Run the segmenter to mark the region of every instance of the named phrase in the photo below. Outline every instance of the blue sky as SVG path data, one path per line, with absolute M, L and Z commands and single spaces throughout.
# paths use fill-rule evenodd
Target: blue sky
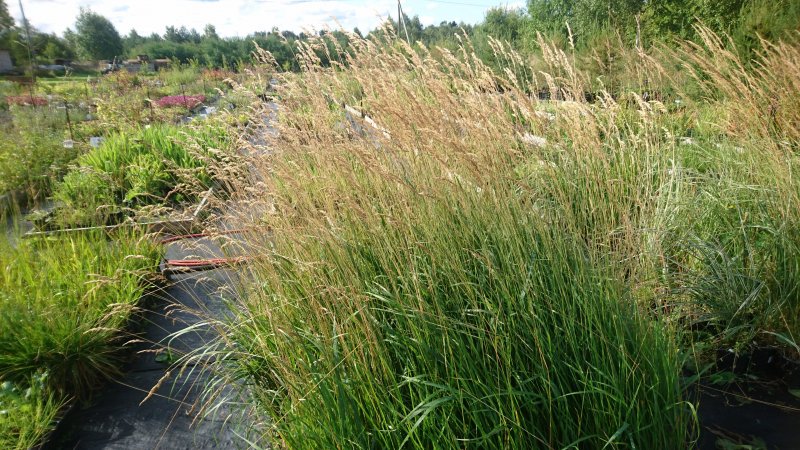
M 194 27 L 200 32 L 207 23 L 213 23 L 221 36 L 244 36 L 255 31 L 269 31 L 274 27 L 296 31 L 321 29 L 326 26 L 351 30 L 357 26 L 362 32 L 372 29 L 389 14 L 397 15 L 397 0 L 22 0 L 26 15 L 31 23 L 40 30 L 60 34 L 68 27 L 72 28 L 80 7 L 85 6 L 109 18 L 121 34 L 127 34 L 133 27 L 141 36 L 155 32 L 162 35 L 167 25 Z M 454 20 L 475 23 L 482 20 L 487 9 L 494 7 L 516 8 L 524 6 L 524 0 L 402 0 L 404 12 L 409 16 L 418 15 L 425 25 Z M 10 12 L 19 21 L 21 16 L 17 0 L 7 0 Z

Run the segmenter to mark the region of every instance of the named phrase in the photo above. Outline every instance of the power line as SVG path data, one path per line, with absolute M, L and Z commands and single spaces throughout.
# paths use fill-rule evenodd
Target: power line
M 431 3 L 449 4 L 451 5 L 468 6 L 488 8 L 499 6 L 501 6 L 496 4 L 492 5 L 481 4 L 471 3 L 458 2 L 454 1 L 440 0 L 425 0 L 426 2 Z
M 502 6 L 498 4 L 483 4 L 463 2 L 442 0 L 422 0 L 429 3 L 436 3 L 453 5 L 489 8 L 498 6 Z M 289 0 L 282 4 L 287 5 L 291 5 L 309 3 L 346 3 L 346 0 Z M 274 0 L 255 0 L 256 3 L 274 3 Z

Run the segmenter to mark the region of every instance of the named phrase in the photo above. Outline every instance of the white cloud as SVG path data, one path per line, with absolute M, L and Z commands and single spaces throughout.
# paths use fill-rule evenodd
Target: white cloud
M 255 31 L 268 31 L 274 27 L 299 31 L 305 28 L 321 28 L 327 24 L 336 28 L 335 20 L 348 29 L 358 26 L 362 29 L 372 29 L 379 23 L 378 16 L 386 17 L 392 10 L 394 3 L 390 0 L 381 0 L 366 2 L 340 1 L 309 1 L 283 0 L 265 1 L 243 0 L 153 0 L 121 1 L 83 0 L 40 0 L 24 2 L 27 18 L 37 28 L 43 31 L 61 33 L 68 27 L 72 27 L 81 7 L 88 7 L 112 21 L 117 29 L 124 34 L 134 27 L 140 34 L 163 33 L 166 26 L 184 26 L 201 30 L 206 23 L 214 24 L 222 36 L 243 36 Z M 9 2 L 11 13 L 19 20 L 21 16 L 16 2 Z
M 421 15 L 423 16 L 419 16 L 420 22 L 425 26 L 431 25 L 435 24 L 435 20 L 433 16 L 427 15 Z
M 350 31 L 355 26 L 364 31 L 375 28 L 384 17 L 396 15 L 396 0 L 28 0 L 23 2 L 28 20 L 41 31 L 61 33 L 68 27 L 72 27 L 81 7 L 88 7 L 111 20 L 120 33 L 125 34 L 134 27 L 139 34 L 163 33 L 166 26 L 194 28 L 201 32 L 205 24 L 214 24 L 221 36 L 244 36 L 255 31 L 268 31 L 275 27 L 285 30 L 301 31 L 305 29 L 338 28 L 339 24 Z M 427 24 L 448 20 L 475 22 L 482 19 L 485 8 L 440 8 L 434 3 L 424 0 L 404 0 L 404 11 L 409 15 L 425 13 L 421 20 Z M 9 1 L 10 13 L 19 20 L 20 12 L 16 1 Z M 479 0 L 484 4 L 500 5 L 504 3 L 497 0 Z

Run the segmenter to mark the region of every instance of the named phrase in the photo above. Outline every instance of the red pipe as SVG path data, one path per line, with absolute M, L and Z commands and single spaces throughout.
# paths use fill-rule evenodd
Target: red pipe
M 232 257 L 230 258 L 220 258 L 198 259 L 165 260 L 165 264 L 168 266 L 179 267 L 190 267 L 214 265 L 220 266 L 236 264 L 249 260 L 252 257 Z
M 170 269 L 190 271 L 195 270 L 206 270 L 238 264 L 248 261 L 251 257 L 245 256 L 240 257 L 198 259 L 164 259 L 165 271 Z M 254 230 L 251 229 L 237 229 L 233 230 L 226 230 L 215 233 L 197 233 L 173 236 L 157 241 L 162 245 L 186 239 L 190 239 L 220 235 L 239 234 Z

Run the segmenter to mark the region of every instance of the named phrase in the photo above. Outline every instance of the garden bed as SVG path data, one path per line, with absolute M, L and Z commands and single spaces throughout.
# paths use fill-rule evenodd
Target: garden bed
M 117 224 L 82 227 L 49 229 L 35 228 L 25 233 L 23 238 L 31 238 L 88 232 L 96 230 L 104 230 L 108 232 L 115 230 L 130 228 L 140 229 L 148 233 L 184 234 L 195 233 L 202 229 L 201 218 L 209 204 L 208 200 L 214 189 L 209 189 L 196 207 L 190 209 L 192 213 L 176 213 L 167 218 L 144 221 L 125 221 Z

